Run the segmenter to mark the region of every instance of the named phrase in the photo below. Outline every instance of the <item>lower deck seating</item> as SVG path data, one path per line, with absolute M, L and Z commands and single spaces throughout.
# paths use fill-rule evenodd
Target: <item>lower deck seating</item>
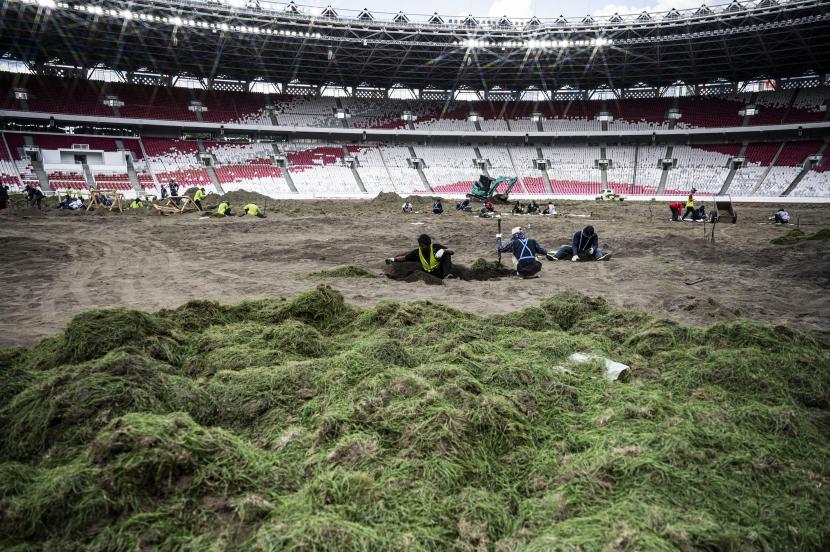
M 54 190 L 58 191 L 62 191 L 66 189 L 79 190 L 86 190 L 88 187 L 86 180 L 83 174 L 73 171 L 65 170 L 63 171 L 56 171 L 48 172 L 47 175 L 50 187 Z
M 826 167 L 817 167 L 806 174 L 791 193 L 790 196 L 803 197 L 825 197 L 830 196 L 830 166 Z

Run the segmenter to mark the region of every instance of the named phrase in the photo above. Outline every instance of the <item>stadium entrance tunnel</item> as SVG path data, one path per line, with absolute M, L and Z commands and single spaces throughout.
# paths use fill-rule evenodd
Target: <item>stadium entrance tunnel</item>
M 452 273 L 456 278 L 466 281 L 474 281 L 497 280 L 515 275 L 515 270 L 498 262 L 479 259 L 469 266 L 453 265 Z M 430 285 L 443 285 L 443 280 L 424 272 L 416 262 L 396 263 L 386 266 L 384 272 L 385 276 L 391 279 L 406 282 L 423 282 Z

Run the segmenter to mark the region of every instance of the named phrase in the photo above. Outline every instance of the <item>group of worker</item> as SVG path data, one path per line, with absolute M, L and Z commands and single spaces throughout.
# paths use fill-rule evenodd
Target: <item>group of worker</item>
M 56 208 L 61 209 L 77 210 L 85 208 L 87 204 L 79 194 L 67 188 Z M 27 184 L 24 190 L 29 206 L 41 208 L 44 195 L 40 188 L 31 184 Z M 240 216 L 249 215 L 261 218 L 266 217 L 258 205 L 251 203 L 242 206 Z M 178 197 L 178 186 L 172 179 L 167 186 L 162 185 L 161 199 L 169 197 Z M 225 217 L 234 215 L 229 201 L 223 200 L 216 208 L 215 216 Z M 112 206 L 112 200 L 95 190 L 89 201 L 101 206 Z M 201 202 L 208 196 L 204 187 L 196 189 L 192 200 L 201 212 L 205 209 Z M 5 209 L 8 204 L 8 187 L 0 184 L 0 209 Z M 145 205 L 145 201 L 138 197 L 134 197 L 127 206 L 131 209 L 142 209 Z M 168 196 L 168 187 L 171 192 Z
M 671 210 L 672 221 L 686 221 L 688 216 L 692 222 L 704 222 L 706 218 L 705 206 L 696 204 L 694 196 L 697 190 L 692 188 L 685 203 L 677 201 L 669 204 L 670 212 Z
M 598 237 L 593 227 L 589 225 L 574 234 L 571 243 L 560 246 L 555 253 L 550 254 L 548 249 L 534 239 L 529 238 L 522 227 L 512 228 L 510 240 L 504 243 L 502 234 L 496 234 L 496 248 L 499 253 L 511 253 L 517 277 L 524 278 L 535 278 L 543 267 L 538 256 L 543 256 L 550 261 L 569 260 L 574 262 L 594 260 L 603 261 L 610 259 L 612 254 L 600 251 Z M 424 272 L 441 279 L 453 277 L 451 257 L 455 252 L 436 242 L 425 233 L 417 238 L 418 247 L 406 254 L 385 259 L 386 264 L 405 262 L 418 263 L 418 268 Z

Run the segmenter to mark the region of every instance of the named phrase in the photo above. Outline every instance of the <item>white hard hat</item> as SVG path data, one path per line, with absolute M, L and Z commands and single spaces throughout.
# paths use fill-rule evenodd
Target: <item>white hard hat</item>
M 520 227 L 514 227 L 511 231 L 511 235 L 514 235 L 522 231 L 522 228 Z

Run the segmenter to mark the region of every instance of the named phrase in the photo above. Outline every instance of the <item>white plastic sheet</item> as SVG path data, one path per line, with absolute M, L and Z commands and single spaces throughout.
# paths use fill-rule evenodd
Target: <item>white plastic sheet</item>
M 582 353 L 572 353 L 568 360 L 577 363 L 582 363 L 594 360 L 601 360 L 604 362 L 605 372 L 605 378 L 611 381 L 618 380 L 625 372 L 629 371 L 630 367 L 626 365 L 601 356 Z

